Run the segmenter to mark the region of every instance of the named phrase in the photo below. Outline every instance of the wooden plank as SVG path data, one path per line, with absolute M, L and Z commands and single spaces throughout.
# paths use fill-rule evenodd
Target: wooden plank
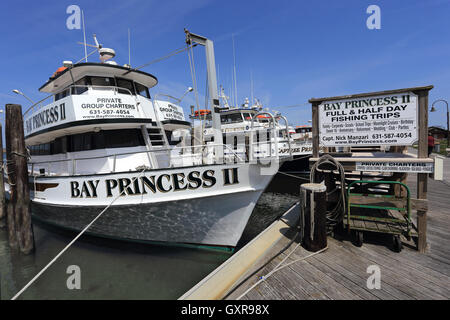
M 308 100 L 311 103 L 317 103 L 319 104 L 325 101 L 329 101 L 346 99 L 350 99 L 362 97 L 368 97 L 382 95 L 387 95 L 403 93 L 414 91 L 428 91 L 435 87 L 431 84 L 430 86 L 426 86 L 407 88 L 398 89 L 364 93 L 348 95 L 330 97 L 316 98 L 312 98 Z
M 372 245 L 370 246 L 363 246 L 359 252 L 360 256 L 365 257 L 381 267 L 382 267 L 382 278 L 384 271 L 388 270 L 394 274 L 397 274 L 401 281 L 405 286 L 409 286 L 426 297 L 437 299 L 444 299 L 450 295 L 450 291 L 435 285 L 430 285 L 430 278 L 428 275 L 425 279 L 423 275 L 415 270 L 405 267 L 401 263 L 395 264 L 391 256 L 398 255 L 398 253 L 392 253 L 389 255 L 382 255 L 375 252 L 372 247 L 377 247 Z
M 345 279 L 343 282 L 349 284 L 349 287 L 353 288 L 353 286 L 360 289 L 352 289 L 358 291 L 358 295 L 367 299 L 371 296 L 373 296 L 379 299 L 395 299 L 396 297 L 383 290 L 369 290 L 365 285 L 367 278 L 367 273 L 362 278 L 361 275 L 353 270 L 348 268 L 349 267 L 345 265 L 345 261 L 342 266 L 334 256 L 330 254 L 324 253 L 324 254 L 315 256 L 314 259 L 318 261 L 325 266 L 334 272 L 333 276 L 335 277 L 338 275 Z M 368 294 L 364 294 L 365 291 Z
M 429 299 L 432 297 L 438 299 L 442 298 L 442 296 L 433 292 L 424 293 L 424 288 L 415 284 L 413 280 L 410 280 L 402 277 L 400 273 L 393 270 L 380 265 L 380 261 L 376 261 L 376 259 L 369 258 L 363 254 L 364 250 L 368 249 L 364 247 L 371 245 L 366 245 L 360 248 L 356 247 L 351 244 L 347 243 L 343 243 L 344 250 L 348 250 L 354 254 L 358 259 L 364 261 L 363 266 L 375 265 L 379 265 L 381 270 L 382 283 L 380 287 L 388 286 L 390 290 L 400 295 L 403 294 L 410 298 L 406 299 Z M 353 259 L 353 261 L 349 261 L 349 263 L 354 264 L 356 259 Z
M 331 299 L 335 300 L 362 299 L 356 295 L 346 287 L 339 284 L 332 278 L 310 264 L 309 260 L 305 260 L 297 263 L 293 264 L 286 268 L 289 268 L 303 277 L 320 291 L 324 293 Z
M 366 279 L 361 283 L 362 287 L 366 285 L 366 281 L 369 275 L 367 273 L 367 267 L 374 263 L 363 258 L 356 253 L 350 250 L 348 250 L 347 246 L 352 246 L 355 250 L 359 249 L 350 244 L 344 243 L 339 243 L 335 240 L 333 241 L 329 240 L 329 254 L 333 255 L 335 263 L 339 265 L 353 273 L 359 275 L 362 279 Z M 389 276 L 383 278 L 384 279 L 380 290 L 376 291 L 384 292 L 392 296 L 396 299 L 413 299 L 413 296 L 408 294 L 397 288 L 395 284 Z
M 338 272 L 322 260 L 325 254 L 312 257 L 309 261 L 311 265 L 312 265 L 326 275 L 336 281 L 336 283 L 346 288 L 352 292 L 356 297 L 366 300 L 375 300 L 381 299 L 363 287 L 360 283 L 364 283 L 364 279 L 359 279 L 358 283 L 356 283 L 346 277 L 340 272 Z
M 390 207 L 397 208 L 405 208 L 406 206 L 406 200 L 404 199 L 390 198 L 374 197 L 364 196 L 355 195 L 351 195 L 349 198 L 351 204 L 367 205 L 376 206 Z

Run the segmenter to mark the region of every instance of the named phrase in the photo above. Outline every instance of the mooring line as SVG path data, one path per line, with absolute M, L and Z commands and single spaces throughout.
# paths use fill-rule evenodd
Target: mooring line
M 259 280 L 236 299 L 237 300 L 239 300 L 247 294 L 262 282 L 265 281 L 272 275 L 276 272 L 286 267 L 295 263 L 306 259 L 316 255 L 325 251 L 328 249 L 328 246 L 318 251 L 290 262 L 284 265 L 282 265 L 290 256 L 301 244 L 302 243 L 298 243 L 296 247 L 276 266 L 273 270 L 266 275 L 265 276 L 261 276 Z
M 117 196 L 91 221 L 73 240 L 54 257 L 42 270 L 20 290 L 11 300 L 15 300 L 32 284 L 59 258 L 78 238 L 89 229 L 96 220 L 115 202 L 126 190 L 125 188 L 121 193 Z M 132 183 L 142 175 L 145 171 L 145 169 L 141 171 L 139 175 L 132 179 Z

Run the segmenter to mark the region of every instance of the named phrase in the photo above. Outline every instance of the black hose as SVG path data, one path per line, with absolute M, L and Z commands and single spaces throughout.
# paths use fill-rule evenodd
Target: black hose
M 310 174 L 310 179 L 311 183 L 316 183 L 316 171 L 321 170 L 320 166 L 324 164 L 328 164 L 335 168 L 334 170 L 331 170 L 331 175 L 335 170 L 339 170 L 340 180 L 340 196 L 336 205 L 331 210 L 327 210 L 326 214 L 326 218 L 327 232 L 329 234 L 333 231 L 336 226 L 343 221 L 344 214 L 346 210 L 346 195 L 345 172 L 343 166 L 329 154 L 325 154 L 312 166 Z M 327 194 L 331 194 L 334 190 Z

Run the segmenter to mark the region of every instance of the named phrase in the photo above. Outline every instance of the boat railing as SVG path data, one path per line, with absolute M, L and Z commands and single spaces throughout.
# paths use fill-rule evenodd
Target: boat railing
M 31 111 L 33 112 L 38 110 L 42 108 L 44 106 L 42 103 L 50 98 L 54 97 L 58 94 L 67 90 L 69 90 L 68 91 L 67 95 L 62 98 L 64 98 L 68 96 L 77 95 L 83 94 L 81 92 L 80 94 L 76 93 L 75 94 L 73 89 L 78 88 L 84 88 L 96 90 L 112 90 L 115 94 L 120 93 L 119 90 L 122 91 L 126 91 L 128 95 L 133 95 L 133 93 L 129 89 L 121 87 L 113 86 L 108 86 L 88 85 L 70 85 L 63 90 L 59 92 L 56 94 L 52 94 L 48 96 L 37 102 L 31 106 L 25 111 L 24 115 Z M 52 101 L 56 103 L 57 100 Z
M 243 163 L 247 161 L 246 152 L 240 154 L 227 145 L 211 144 L 205 145 L 185 146 L 170 148 L 160 148 L 153 150 L 120 153 L 108 155 L 55 160 L 36 162 L 30 162 L 29 165 L 30 176 L 53 176 L 82 175 L 98 173 L 115 173 L 125 171 L 117 169 L 119 161 L 122 160 L 129 165 L 130 158 L 121 159 L 119 158 L 135 155 L 144 155 L 143 159 L 148 159 L 142 163 L 137 163 L 136 170 L 140 170 L 140 168 L 156 169 L 167 168 L 186 167 L 198 165 L 211 164 Z M 83 161 L 90 161 L 89 168 L 96 168 L 90 163 L 101 159 L 111 159 L 112 163 L 106 171 L 99 172 L 94 169 L 95 172 L 86 172 L 86 170 L 80 170 L 78 164 Z M 169 153 L 173 161 L 164 166 L 152 167 L 152 162 L 148 160 L 151 154 L 155 155 L 159 153 L 160 156 L 165 156 Z M 213 147 L 221 146 L 228 151 L 220 163 L 211 158 Z M 66 163 L 65 170 L 52 170 L 56 165 Z M 127 171 L 131 170 L 128 165 Z
M 278 146 L 279 142 L 280 142 L 278 138 L 279 134 L 279 129 L 276 124 L 275 117 L 271 113 L 266 111 L 263 111 L 253 115 L 251 122 L 249 142 L 251 148 L 249 153 L 250 161 L 265 159 L 278 158 L 279 154 Z M 271 127 L 264 127 L 264 129 L 255 128 L 255 120 L 258 120 L 258 116 L 269 116 Z M 258 134 L 265 131 L 266 132 L 272 132 L 272 137 L 267 138 L 265 135 Z M 261 136 L 264 143 L 266 141 L 267 146 L 261 150 Z M 255 134 L 257 138 L 255 143 Z M 290 149 L 290 143 L 289 146 Z

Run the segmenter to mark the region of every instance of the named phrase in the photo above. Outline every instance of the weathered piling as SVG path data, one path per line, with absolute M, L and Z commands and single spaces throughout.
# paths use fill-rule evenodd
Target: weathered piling
M 20 105 L 12 104 L 7 104 L 5 108 L 5 132 L 6 144 L 7 166 L 8 180 L 10 187 L 10 199 L 7 206 L 7 222 L 10 247 L 19 248 L 22 253 L 27 254 L 33 251 L 34 247 L 34 240 L 31 222 L 30 199 L 30 193 L 28 183 L 27 153 L 25 146 L 22 111 Z
M 306 250 L 315 252 L 327 247 L 326 216 L 326 186 L 322 184 L 311 183 L 301 184 L 300 194 L 301 198 L 303 241 L 303 245 Z
M 1 221 L 5 218 L 6 214 L 5 198 L 4 177 L 4 173 L 3 146 L 3 136 L 2 132 L 3 128 L 0 122 L 0 148 L 1 152 L 0 169 L 0 226 L 3 225 L 3 221 Z

